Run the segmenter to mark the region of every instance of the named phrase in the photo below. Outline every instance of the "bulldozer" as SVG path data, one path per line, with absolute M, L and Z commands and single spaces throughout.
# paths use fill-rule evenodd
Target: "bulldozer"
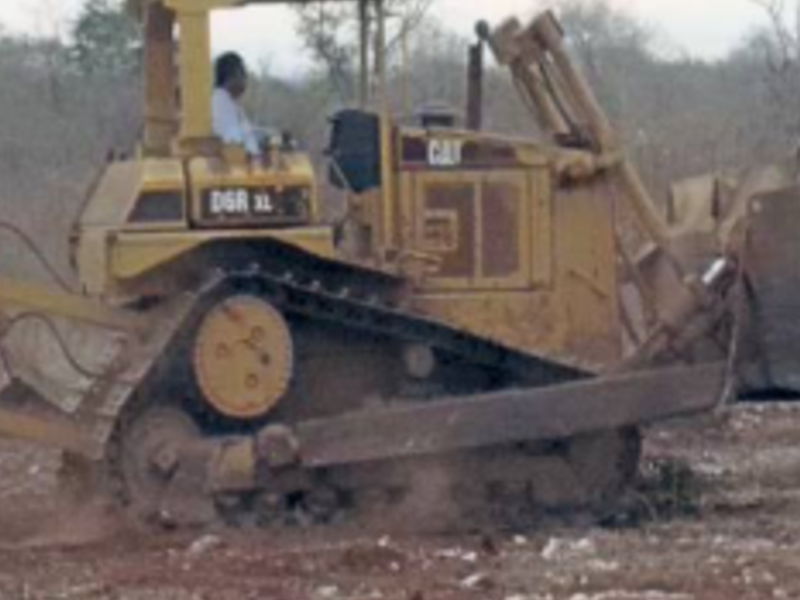
M 348 509 L 369 512 L 403 504 L 422 480 L 466 514 L 502 508 L 527 518 L 555 511 L 605 511 L 635 479 L 643 429 L 649 423 L 711 411 L 738 389 L 738 364 L 756 364 L 738 342 L 759 328 L 743 316 L 745 289 L 769 290 L 787 267 L 765 246 L 763 277 L 745 277 L 744 250 L 771 225 L 757 225 L 783 199 L 758 196 L 725 235 L 675 235 L 655 208 L 611 125 L 569 54 L 559 23 L 549 11 L 525 26 L 513 18 L 493 30 L 483 25 L 471 70 L 469 128 L 447 115 L 425 113 L 416 125 L 401 125 L 378 103 L 367 107 L 368 77 L 362 77 L 362 106 L 334 114 L 327 157 L 330 183 L 347 197 L 347 221 L 341 227 L 322 222 L 319 174 L 308 155 L 289 145 L 274 144 L 257 164 L 240 147 L 225 144 L 212 133 L 209 22 L 213 11 L 259 3 L 242 0 L 143 0 L 131 3 L 144 31 L 144 135 L 134 157 L 110 161 L 92 188 L 71 232 L 72 264 L 81 289 L 70 293 L 0 278 L 0 347 L 6 386 L 0 397 L 0 434 L 62 450 L 65 472 L 83 489 L 96 488 L 145 519 L 204 523 L 221 515 L 258 510 L 270 522 L 301 511 L 323 522 Z M 510 73 L 544 141 L 480 131 L 481 49 L 487 47 Z M 363 47 L 368 48 L 370 21 L 384 37 L 382 1 L 358 0 Z M 758 205 L 753 225 L 740 226 Z

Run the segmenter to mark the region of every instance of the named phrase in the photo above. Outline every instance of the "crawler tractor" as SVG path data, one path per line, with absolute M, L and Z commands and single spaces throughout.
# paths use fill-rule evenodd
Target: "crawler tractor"
M 438 493 L 423 506 L 433 514 L 439 500 L 466 514 L 500 509 L 530 518 L 551 511 L 604 510 L 636 474 L 642 425 L 712 409 L 729 391 L 738 321 L 733 318 L 742 266 L 713 235 L 681 244 L 659 217 L 596 100 L 568 56 L 558 23 L 549 12 L 524 27 L 513 19 L 493 31 L 484 26 L 472 71 L 470 129 L 440 115 L 424 115 L 419 126 L 401 126 L 377 103 L 334 115 L 328 156 L 330 182 L 347 197 L 347 222 L 335 227 L 320 222 L 319 178 L 308 156 L 290 147 L 273 146 L 259 165 L 248 160 L 242 148 L 224 145 L 212 134 L 210 112 L 211 69 L 209 22 L 211 11 L 256 3 L 239 0 L 144 0 L 133 4 L 145 31 L 145 130 L 136 157 L 109 163 L 91 191 L 72 231 L 72 257 L 81 293 L 63 294 L 14 281 L 0 280 L 0 334 L 8 383 L 0 402 L 0 433 L 62 449 L 66 472 L 86 486 L 97 486 L 142 517 L 190 522 L 255 510 L 269 520 L 302 513 L 324 521 L 343 511 L 402 506 L 422 486 Z M 478 131 L 481 47 L 488 47 L 511 74 L 546 141 L 539 142 Z M 361 0 L 362 36 L 384 36 L 381 0 Z

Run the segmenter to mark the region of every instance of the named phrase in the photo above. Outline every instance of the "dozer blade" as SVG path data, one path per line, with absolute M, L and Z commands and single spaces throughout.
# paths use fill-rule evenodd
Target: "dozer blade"
M 84 455 L 95 460 L 102 459 L 121 412 L 161 358 L 195 302 L 196 296 L 191 293 L 182 294 L 146 313 L 99 306 L 92 300 L 68 294 L 53 293 L 25 284 L 14 284 L 0 280 L 0 318 L 18 327 L 0 328 L 0 347 L 4 364 L 0 365 L 15 381 L 0 398 L 0 435 L 32 442 Z M 19 409 L 17 400 L 26 397 L 24 410 Z
M 483 395 L 468 399 L 456 399 L 366 411 L 343 417 L 306 422 L 297 426 L 295 433 L 299 445 L 300 463 L 308 469 L 426 455 L 522 442 L 560 440 L 591 433 L 643 425 L 667 419 L 687 416 L 711 410 L 720 402 L 725 384 L 725 364 L 713 364 L 605 377 L 589 381 L 543 388 Z
M 176 519 L 188 514 L 190 522 L 204 513 L 200 499 L 210 500 L 216 494 L 281 489 L 282 477 L 302 476 L 302 472 L 446 455 L 493 447 L 508 447 L 519 443 L 558 442 L 610 432 L 618 432 L 662 421 L 708 412 L 720 404 L 727 388 L 727 363 L 707 363 L 702 365 L 623 374 L 545 388 L 515 390 L 482 395 L 368 409 L 348 415 L 307 421 L 290 426 L 272 423 L 253 436 L 206 439 L 199 444 L 189 443 L 176 447 L 176 464 L 161 509 Z M 192 510 L 187 513 L 181 505 L 181 497 L 193 501 Z
M 800 391 L 800 270 L 797 263 L 800 252 L 800 237 L 796 228 L 800 222 L 800 187 L 792 187 L 754 197 L 750 204 L 745 269 L 750 283 L 754 334 L 749 351 L 766 373 L 768 386 L 789 391 Z

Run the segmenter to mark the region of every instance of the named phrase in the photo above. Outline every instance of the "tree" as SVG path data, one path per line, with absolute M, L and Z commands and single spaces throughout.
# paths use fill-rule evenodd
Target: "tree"
M 135 22 L 126 12 L 120 0 L 87 0 L 72 30 L 71 58 L 82 74 L 89 76 L 101 76 L 124 77 L 136 71 L 140 65 L 141 49 L 141 37 Z
M 634 159 L 653 193 L 663 197 L 671 182 L 700 173 L 719 170 L 753 161 L 759 130 L 754 119 L 764 111 L 757 101 L 752 68 L 725 60 L 710 62 L 691 58 L 690 54 L 679 55 L 672 50 L 668 40 L 656 29 L 644 25 L 609 1 L 561 0 L 556 5 L 572 53 L 578 60 L 601 104 L 624 137 L 627 152 Z
M 355 3 L 328 2 L 320 0 L 296 9 L 300 21 L 299 32 L 305 46 L 311 53 L 314 59 L 323 66 L 340 100 L 351 101 L 356 96 L 359 55 L 359 21 Z M 396 62 L 404 41 L 424 20 L 428 10 L 435 0 L 383 0 L 387 29 L 383 50 L 388 65 Z M 378 45 L 374 2 L 368 2 L 366 14 L 371 46 L 374 50 Z M 375 73 L 380 66 L 373 63 L 372 69 Z
M 630 88 L 627 84 L 632 72 L 641 75 L 654 60 L 653 44 L 654 34 L 628 13 L 611 5 L 607 0 L 588 1 L 584 0 L 564 0 L 557 3 L 557 12 L 566 32 L 568 41 L 575 56 L 580 63 L 592 87 L 600 98 L 603 105 L 614 118 L 624 115 L 628 112 L 629 99 L 625 96 Z
M 767 103 L 773 112 L 774 126 L 773 137 L 783 136 L 783 145 L 796 144 L 800 134 L 800 113 L 797 109 L 797 99 L 800 95 L 800 2 L 781 0 L 751 0 L 754 4 L 761 8 L 766 19 L 766 24 L 754 32 L 746 44 L 739 52 L 739 60 L 746 60 L 753 57 L 761 64 L 761 80 L 767 95 Z

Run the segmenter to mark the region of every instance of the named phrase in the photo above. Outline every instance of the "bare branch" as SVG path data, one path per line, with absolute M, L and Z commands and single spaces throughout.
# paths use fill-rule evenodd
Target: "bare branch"
M 768 20 L 773 44 L 767 49 L 772 68 L 780 72 L 784 72 L 796 62 L 800 53 L 800 24 L 798 20 L 800 16 L 800 4 L 795 9 L 794 30 L 790 29 L 786 18 L 787 10 L 785 0 L 749 0 L 763 10 Z
M 399 44 L 421 25 L 435 0 L 396 0 L 393 4 L 400 5 L 401 9 L 396 16 L 400 19 L 400 24 L 399 31 L 387 44 L 386 53 L 390 54 L 394 52 Z M 394 12 L 391 4 L 390 6 L 390 13 Z
M 357 32 L 358 21 L 356 11 L 349 5 L 321 1 L 296 9 L 300 19 L 299 33 L 304 40 L 305 45 L 312 53 L 315 59 L 324 65 L 331 81 L 341 97 L 345 99 L 351 98 L 355 87 L 355 74 L 358 57 Z M 386 11 L 392 36 L 385 45 L 386 56 L 390 56 L 397 51 L 403 40 L 422 24 L 435 0 L 387 0 Z M 374 15 L 368 10 L 368 18 L 374 19 Z

